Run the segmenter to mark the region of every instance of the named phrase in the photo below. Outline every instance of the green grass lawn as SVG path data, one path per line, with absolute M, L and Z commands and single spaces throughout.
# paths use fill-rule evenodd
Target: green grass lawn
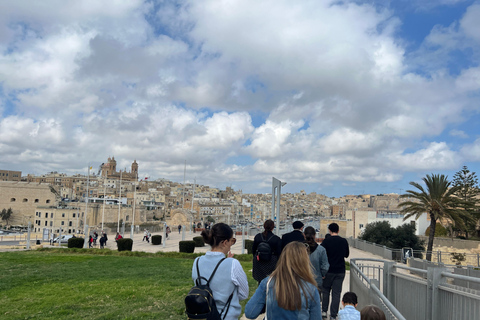
M 0 254 L 0 319 L 186 319 L 184 312 L 184 297 L 192 286 L 191 273 L 193 259 L 200 254 L 162 253 L 155 254 L 131 252 L 120 253 L 108 250 L 62 249 L 45 249 L 40 251 L 6 252 Z M 239 259 L 248 276 L 251 296 L 257 286 L 251 275 L 252 264 L 250 255 L 238 255 Z

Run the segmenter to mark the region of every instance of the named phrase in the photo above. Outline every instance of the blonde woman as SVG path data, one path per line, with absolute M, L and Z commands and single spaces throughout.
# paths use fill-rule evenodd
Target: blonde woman
M 295 241 L 286 245 L 280 257 L 276 268 L 271 275 L 263 280 L 254 294 L 245 307 L 245 316 L 250 319 L 254 319 L 259 316 L 265 306 L 266 308 L 266 318 L 278 320 L 285 319 L 313 320 L 321 319 L 321 305 L 320 298 L 306 246 L 303 243 Z

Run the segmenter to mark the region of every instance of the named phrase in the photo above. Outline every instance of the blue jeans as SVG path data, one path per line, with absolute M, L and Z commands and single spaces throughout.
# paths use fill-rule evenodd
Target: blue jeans
M 340 298 L 342 289 L 342 285 L 345 277 L 345 273 L 336 274 L 334 273 L 327 273 L 322 285 L 322 311 L 327 313 L 330 300 L 330 291 L 332 295 L 332 300 L 330 306 L 330 313 L 331 317 L 337 317 L 340 302 Z

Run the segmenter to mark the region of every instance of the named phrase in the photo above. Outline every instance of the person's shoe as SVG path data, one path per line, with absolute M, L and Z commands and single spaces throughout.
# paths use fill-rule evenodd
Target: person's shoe
M 330 316 L 330 320 L 337 320 L 337 317 L 334 317 Z
M 327 319 L 327 312 L 322 312 L 322 319 Z

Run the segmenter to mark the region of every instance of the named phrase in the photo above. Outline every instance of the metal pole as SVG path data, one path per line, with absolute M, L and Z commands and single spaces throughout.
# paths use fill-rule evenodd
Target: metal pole
M 104 229 L 104 220 L 105 206 L 106 198 L 105 200 L 106 196 L 106 185 L 105 180 L 106 180 L 104 177 L 104 196 L 103 201 L 102 218 L 102 232 Z
M 88 248 L 88 243 L 89 239 L 87 237 L 89 232 L 88 231 L 89 226 L 85 224 L 84 233 L 85 237 L 84 238 L 84 244 L 83 248 Z
M 185 239 L 185 231 L 186 227 L 184 226 L 182 226 L 182 241 L 186 240 Z
M 122 175 L 122 171 L 120 171 L 119 189 L 118 210 L 117 227 L 117 232 L 120 232 L 120 220 L 121 202 L 121 185 Z
M 186 169 L 186 161 L 185 159 L 184 174 L 183 188 L 182 197 L 182 209 L 184 208 L 185 192 L 185 185 Z
M 29 220 L 28 225 L 28 232 L 26 245 L 26 249 L 29 250 L 30 248 L 30 244 L 31 228 L 31 223 Z
M 245 242 L 244 235 L 245 227 L 246 226 L 242 225 L 242 249 L 241 253 L 244 254 L 245 248 Z
M 167 247 L 166 246 L 166 223 L 164 223 L 163 234 L 163 248 Z
M 84 226 L 86 226 L 86 219 L 88 212 L 88 207 L 89 189 L 89 179 L 90 165 L 88 165 L 87 182 L 87 188 L 86 203 L 84 217 Z M 85 240 L 87 235 L 85 233 Z M 60 228 L 61 230 L 61 227 Z

